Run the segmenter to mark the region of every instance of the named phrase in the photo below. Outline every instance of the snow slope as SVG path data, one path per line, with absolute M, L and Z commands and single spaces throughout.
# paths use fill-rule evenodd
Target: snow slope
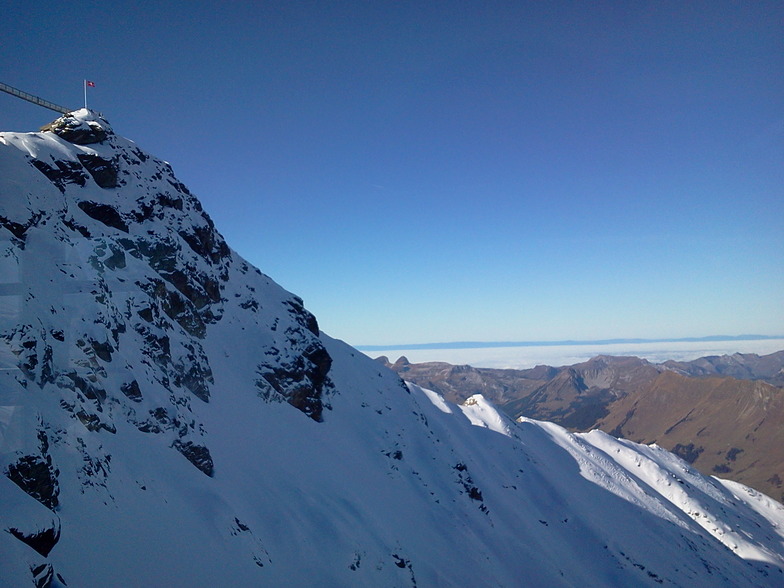
M 701 475 L 667 451 L 612 438 L 597 431 L 577 436 L 549 423 L 509 420 L 479 395 L 459 407 L 398 377 L 358 351 L 321 333 L 301 301 L 244 261 L 228 247 L 194 197 L 165 164 L 114 133 L 106 120 L 84 109 L 58 120 L 46 133 L 0 133 L 0 468 L 0 585 L 145 586 L 285 585 L 290 586 L 658 586 L 780 586 L 784 581 L 784 506 L 748 488 Z

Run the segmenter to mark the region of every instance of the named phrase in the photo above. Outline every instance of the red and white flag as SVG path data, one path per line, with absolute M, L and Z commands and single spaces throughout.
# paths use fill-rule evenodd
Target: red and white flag
M 85 80 L 86 87 L 95 87 L 95 83 L 92 81 Z

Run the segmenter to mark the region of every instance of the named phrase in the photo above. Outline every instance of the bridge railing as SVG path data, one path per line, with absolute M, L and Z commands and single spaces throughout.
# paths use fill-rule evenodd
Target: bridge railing
M 0 82 L 0 90 L 17 97 L 35 104 L 63 114 L 67 114 L 73 110 L 55 104 L 38 97 L 22 91 Z

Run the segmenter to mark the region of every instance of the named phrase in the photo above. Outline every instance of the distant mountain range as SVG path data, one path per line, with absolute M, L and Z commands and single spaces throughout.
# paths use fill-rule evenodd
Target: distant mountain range
M 597 429 L 645 444 L 655 443 L 677 454 L 705 474 L 726 477 L 751 486 L 779 500 L 784 500 L 784 427 L 784 350 L 769 355 L 739 354 L 705 357 L 692 361 L 655 364 L 636 357 L 598 356 L 586 362 L 564 367 L 539 366 L 523 370 L 476 368 L 436 362 L 412 364 L 404 356 L 392 363 L 385 357 L 377 358 L 406 380 L 441 394 L 448 400 L 459 403 L 479 392 L 513 418 L 525 417 L 554 422 L 577 432 Z
M 620 344 L 669 343 L 687 343 L 734 341 L 757 341 L 779 339 L 784 339 L 784 335 L 763 335 L 748 334 L 744 335 L 720 335 L 700 337 L 670 338 L 647 339 L 643 338 L 625 338 L 586 340 L 580 340 L 489 342 L 467 341 L 424 343 L 384 345 L 358 345 L 354 347 L 360 350 L 368 352 L 378 351 L 401 350 L 448 349 L 472 349 L 518 347 L 579 346 L 579 345 L 594 346 Z

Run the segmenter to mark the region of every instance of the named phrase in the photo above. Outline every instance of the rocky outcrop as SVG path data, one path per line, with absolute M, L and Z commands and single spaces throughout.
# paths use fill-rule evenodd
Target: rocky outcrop
M 95 182 L 102 188 L 108 189 L 115 188 L 119 185 L 119 180 L 118 175 L 119 171 L 116 158 L 108 159 L 95 154 L 84 154 L 80 153 L 77 156 L 79 160 L 92 177 Z
M 48 563 L 36 565 L 30 567 L 33 578 L 33 583 L 36 588 L 49 588 L 52 584 L 55 575 L 53 566 Z
M 57 478 L 58 471 L 53 468 L 50 458 L 37 455 L 24 455 L 7 466 L 4 473 L 7 477 L 29 495 L 48 508 L 53 509 L 58 505 L 59 484 Z
M 329 376 L 332 360 L 320 339 L 319 324 L 300 299 L 280 289 L 261 273 L 237 259 L 191 192 L 175 177 L 169 165 L 154 158 L 112 132 L 107 121 L 76 115 L 55 120 L 23 155 L 38 191 L 25 199 L 0 201 L 0 230 L 9 235 L 1 254 L 17 263 L 19 275 L 29 276 L 31 267 L 40 267 L 32 284 L 25 278 L 26 297 L 13 324 L 0 324 L 0 340 L 15 359 L 19 387 L 51 399 L 59 412 L 57 430 L 42 427 L 39 442 L 26 442 L 0 466 L 5 477 L 43 510 L 60 507 L 60 469 L 67 469 L 81 493 L 99 494 L 106 505 L 114 501 L 112 455 L 105 449 L 107 435 L 122 443 L 130 432 L 160 439 L 156 444 L 185 458 L 202 475 L 212 478 L 218 467 L 210 450 L 210 432 L 193 406 L 206 406 L 217 392 L 208 353 L 210 329 L 219 326 L 229 306 L 234 320 L 245 321 L 263 335 L 251 352 L 251 366 L 257 366 L 261 398 L 289 404 L 316 422 L 322 422 L 334 387 Z M 69 529 L 50 509 L 29 525 L 21 518 L 6 526 L 7 533 L 46 559 Z M 247 525 L 238 523 L 232 534 L 247 544 L 256 567 L 263 567 L 270 559 Z M 29 568 L 36 585 L 46 586 L 57 583 L 57 573 L 48 561 L 30 560 Z M 246 282 L 241 292 L 229 297 L 225 292 L 232 275 Z
M 84 170 L 83 166 L 77 161 L 60 160 L 47 161 L 38 159 L 32 159 L 31 164 L 45 176 L 63 193 L 68 184 L 75 184 L 80 186 L 84 186 L 88 177 Z
M 190 441 L 183 442 L 177 439 L 172 445 L 176 449 L 198 469 L 208 476 L 212 476 L 214 471 L 214 466 L 212 458 L 208 448 L 202 445 L 197 445 Z
M 0 227 L 6 230 L 17 239 L 24 240 L 26 232 L 31 226 L 35 226 L 37 223 L 43 216 L 42 211 L 31 215 L 29 219 L 17 219 L 22 222 L 17 222 L 4 216 L 0 215 Z
M 82 201 L 78 203 L 79 208 L 92 218 L 111 228 L 114 228 L 126 233 L 128 232 L 128 225 L 117 210 L 117 209 L 110 205 L 88 201 Z
M 27 531 L 11 526 L 7 527 L 8 532 L 18 539 L 32 548 L 41 555 L 47 557 L 59 540 L 60 536 L 60 527 L 59 518 L 55 518 L 56 523 L 49 527 L 41 530 Z
M 40 559 L 47 558 L 59 543 L 61 536 L 61 521 L 57 514 L 5 478 L 0 478 L 0 492 L 2 511 L 0 532 L 24 545 L 17 557 L 23 567 L 27 566 L 27 578 L 37 585 L 48 586 L 56 576 L 54 567 L 49 563 Z M 6 574 L 12 562 L 4 559 L 3 572 L 3 582 L 8 580 Z
M 50 444 L 48 436 L 43 428 L 38 428 L 37 433 L 37 445 L 36 452 L 20 456 L 5 467 L 4 472 L 5 476 L 27 494 L 49 509 L 55 509 L 58 505 L 59 485 L 58 480 L 59 470 L 54 466 L 50 451 Z
M 291 356 L 284 356 L 275 349 L 266 352 L 275 360 L 260 364 L 256 370 L 262 379 L 256 382 L 265 398 L 270 399 L 269 386 L 280 397 L 315 421 L 322 421 L 323 411 L 328 405 L 325 401 L 325 396 L 332 387 L 328 375 L 332 360 L 324 346 L 317 341 L 313 341 L 298 354 Z
M 88 145 L 101 142 L 107 139 L 111 132 L 110 127 L 106 121 L 100 117 L 93 114 L 90 121 L 83 118 L 78 118 L 72 113 L 63 116 L 40 128 L 41 132 L 52 132 L 66 141 L 78 145 Z
M 0 331 L 0 340 L 15 354 L 24 386 L 42 387 L 59 400 L 60 410 L 74 422 L 79 435 L 117 435 L 119 421 L 126 420 L 142 432 L 165 435 L 169 446 L 181 453 L 203 473 L 212 475 L 213 461 L 203 438 L 206 431 L 189 406 L 191 396 L 206 404 L 210 398 L 213 374 L 202 344 L 208 325 L 217 323 L 223 315 L 223 290 L 233 260 L 231 251 L 195 197 L 175 178 L 169 165 L 150 156 L 113 133 L 106 120 L 83 111 L 62 117 L 45 127 L 32 149 L 25 149 L 23 157 L 64 196 L 62 209 L 36 204 L 46 193 L 28 195 L 28 203 L 10 200 L 0 203 L 0 229 L 16 239 L 3 254 L 28 265 L 43 262 L 46 257 L 31 252 L 26 262 L 21 252 L 30 230 L 41 225 L 54 230 L 45 251 L 77 251 L 83 267 L 55 256 L 45 268 L 60 284 L 45 291 L 32 284 L 18 321 Z M 58 507 L 58 469 L 51 454 L 41 449 L 22 452 L 2 467 L 6 477 L 49 509 Z M 105 459 L 84 458 L 84 483 L 103 485 L 110 474 L 108 454 Z M 39 544 L 59 533 L 51 530 L 31 533 L 16 527 L 15 537 Z M 144 373 L 136 373 L 126 358 L 141 353 L 148 365 Z M 49 333 L 37 322 L 43 312 L 60 326 Z M 108 200 L 91 182 L 99 188 L 119 190 Z M 127 281 L 122 273 L 130 268 L 136 280 Z M 68 297 L 76 297 L 77 306 L 67 307 Z

